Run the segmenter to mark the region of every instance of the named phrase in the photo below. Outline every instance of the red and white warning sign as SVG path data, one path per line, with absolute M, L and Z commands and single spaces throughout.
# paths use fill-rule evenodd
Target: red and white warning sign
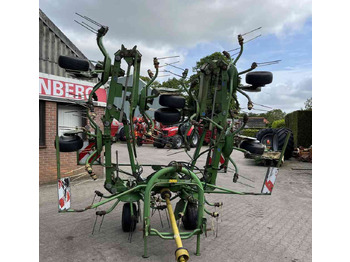
M 94 141 L 89 143 L 84 144 L 83 148 L 79 150 L 78 157 L 78 164 L 81 165 L 85 165 L 85 162 L 88 157 L 95 151 L 93 149 L 95 145 Z M 98 155 L 94 163 L 95 164 L 100 164 L 100 155 Z M 92 157 L 89 162 L 91 165 L 92 160 L 96 157 Z
M 274 186 L 279 169 L 275 167 L 268 167 L 268 168 L 265 179 L 261 193 L 266 194 L 271 194 Z
M 68 177 L 66 178 L 62 178 L 58 180 L 58 207 L 59 211 L 63 211 L 69 209 L 70 207 L 71 194 L 70 189 L 70 178 Z

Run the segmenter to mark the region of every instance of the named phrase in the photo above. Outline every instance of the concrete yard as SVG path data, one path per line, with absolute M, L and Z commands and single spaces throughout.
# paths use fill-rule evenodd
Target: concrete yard
M 201 235 L 201 256 L 195 256 L 196 242 L 196 237 L 182 241 L 190 254 L 190 261 L 234 261 L 305 262 L 312 261 L 312 185 L 311 164 L 293 160 L 285 162 L 280 169 L 272 196 L 248 196 L 213 194 L 206 197 L 211 202 L 223 201 L 224 205 L 220 215 L 218 237 L 214 236 L 212 231 L 208 231 L 208 236 Z M 91 210 L 81 213 L 57 213 L 57 191 L 56 184 L 40 186 L 40 261 L 143 261 L 175 261 L 175 242 L 171 240 L 163 240 L 158 237 L 149 237 L 149 259 L 142 258 L 143 250 L 143 244 L 142 223 L 138 223 L 132 238 L 132 243 L 128 243 L 128 233 L 123 232 L 121 226 L 122 202 L 109 214 L 105 216 L 100 232 L 98 232 L 100 217 L 97 222 L 94 235 L 91 234 L 95 218 L 95 210 Z M 267 168 L 262 166 L 256 166 L 253 160 L 244 158 L 242 153 L 234 151 L 232 156 L 236 161 L 242 176 L 252 179 L 253 183 L 241 177 L 238 181 L 255 186 L 252 188 L 232 182 L 233 172 L 218 175 L 217 185 L 240 191 L 253 192 L 260 192 Z M 181 150 L 158 149 L 149 144 L 138 148 L 138 159 L 140 163 L 168 164 L 171 160 L 180 160 L 189 161 L 189 157 Z M 96 182 L 91 179 L 72 182 L 72 208 L 82 208 L 91 204 L 95 189 L 107 194 L 103 187 L 103 178 L 99 178 Z M 164 210 L 161 214 L 164 226 L 162 230 L 158 211 L 152 217 L 151 226 L 164 231 L 170 231 Z M 119 149 L 119 163 L 128 163 L 126 144 L 116 144 L 113 149 Z M 207 216 L 209 229 L 212 224 L 212 218 Z M 150 174 L 150 169 L 145 168 L 143 176 Z M 203 167 L 204 157 L 198 163 L 199 167 Z M 98 209 L 105 210 L 110 203 Z M 207 209 L 214 211 L 215 209 L 207 206 Z M 180 153 L 169 156 L 168 155 L 176 152 Z

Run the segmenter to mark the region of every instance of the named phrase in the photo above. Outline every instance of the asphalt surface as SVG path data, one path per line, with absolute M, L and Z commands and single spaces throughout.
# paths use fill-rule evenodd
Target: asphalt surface
M 219 229 L 216 237 L 213 231 L 207 231 L 207 237 L 201 235 L 201 256 L 195 256 L 196 244 L 196 237 L 182 241 L 190 254 L 190 261 L 250 261 L 291 262 L 312 261 L 312 185 L 311 164 L 292 160 L 285 162 L 280 169 L 272 196 L 247 196 L 211 194 L 205 197 L 212 202 L 224 202 L 223 210 L 217 209 L 220 214 L 218 224 L 214 223 L 214 227 Z M 142 223 L 138 224 L 130 244 L 128 233 L 123 232 L 121 226 L 122 204 L 105 217 L 99 233 L 100 216 L 97 221 L 94 235 L 91 234 L 95 218 L 95 210 L 91 210 L 81 213 L 57 213 L 57 189 L 55 184 L 40 186 L 40 261 L 175 261 L 174 253 L 176 248 L 174 240 L 164 240 L 153 236 L 148 238 L 148 252 L 150 257 L 146 259 L 142 258 L 143 250 L 143 244 Z M 232 182 L 233 171 L 218 175 L 217 185 L 240 191 L 253 192 L 260 192 L 267 168 L 262 166 L 256 166 L 253 160 L 244 158 L 242 153 L 234 151 L 232 155 L 240 170 L 240 176 L 239 182 L 248 184 L 255 187 L 251 188 L 241 184 Z M 167 164 L 173 160 L 181 160 L 188 161 L 189 157 L 181 150 L 156 149 L 151 144 L 138 148 L 138 159 L 140 163 L 150 163 Z M 103 187 L 103 178 L 96 181 L 88 180 L 80 180 L 72 182 L 72 208 L 82 208 L 91 204 L 95 189 L 107 194 Z M 171 231 L 168 225 L 165 210 L 160 213 L 156 212 L 151 220 L 151 226 L 162 231 Z M 127 146 L 118 144 L 113 147 L 119 150 L 119 164 L 128 162 Z M 216 220 L 207 216 L 209 229 Z M 150 169 L 144 168 L 144 176 L 150 175 Z M 203 166 L 204 158 L 198 163 L 199 167 Z M 109 208 L 109 204 L 98 209 L 103 210 Z M 214 212 L 214 208 L 206 206 L 210 210 Z M 162 229 L 160 215 L 163 223 Z M 180 231 L 184 229 L 180 225 Z

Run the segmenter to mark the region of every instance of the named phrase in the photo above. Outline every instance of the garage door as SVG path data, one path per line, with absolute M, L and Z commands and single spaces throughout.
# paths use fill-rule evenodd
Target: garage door
M 76 129 L 74 128 L 78 127 L 82 127 L 84 122 L 83 120 L 82 113 L 83 108 L 79 106 L 70 105 L 62 104 L 58 104 L 58 134 L 59 136 L 64 135 L 62 134 L 68 130 Z

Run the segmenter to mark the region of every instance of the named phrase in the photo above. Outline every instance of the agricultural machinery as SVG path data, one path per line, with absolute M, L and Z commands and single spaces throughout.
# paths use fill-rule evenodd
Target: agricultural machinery
M 192 148 L 196 147 L 198 143 L 199 139 L 199 135 L 198 132 L 191 123 L 187 122 L 179 125 L 178 124 L 169 126 L 163 127 L 157 136 L 153 144 L 155 147 L 160 148 L 164 148 L 167 144 L 171 145 L 172 148 L 175 149 L 181 148 L 184 143 L 185 137 Z
M 94 86 L 87 101 L 80 102 L 86 109 L 91 129 L 81 128 L 69 131 L 60 137 L 56 136 L 55 143 L 57 158 L 57 171 L 59 198 L 59 212 L 83 212 L 95 210 L 96 218 L 110 214 L 120 202 L 124 203 L 122 217 L 122 229 L 132 235 L 137 223 L 142 223 L 144 247 L 143 256 L 148 258 L 149 240 L 152 235 L 167 240 L 176 240 L 175 257 L 176 261 L 188 261 L 190 257 L 189 251 L 183 246 L 182 240 L 196 237 L 196 250 L 195 255 L 199 256 L 201 235 L 208 231 L 206 215 L 210 217 L 218 217 L 219 213 L 210 211 L 206 208 L 223 206 L 222 202 L 211 203 L 205 198 L 206 194 L 258 195 L 271 195 L 278 169 L 274 167 L 268 168 L 261 192 L 242 192 L 218 186 L 216 182 L 223 167 L 230 163 L 234 166 L 233 182 L 237 182 L 240 177 L 238 168 L 234 160 L 230 156 L 233 150 L 245 151 L 234 146 L 234 138 L 244 127 L 248 119 L 245 115 L 243 123 L 238 129 L 234 129 L 233 121 L 229 125 L 227 119 L 238 119 L 239 106 L 236 93 L 240 93 L 248 98 L 248 107 L 253 106 L 245 91 L 259 91 L 263 86 L 272 82 L 271 72 L 252 72 L 259 64 L 254 62 L 249 69 L 238 72 L 236 65 L 244 50 L 244 35 L 238 35 L 239 52 L 234 60 L 227 51 L 222 52 L 230 62 L 221 59 L 213 60 L 202 65 L 199 72 L 199 81 L 194 81 L 188 88 L 184 83 L 177 89 L 164 91 L 155 89 L 150 93 L 151 85 L 157 78 L 160 58 L 153 58 L 155 73 L 148 71 L 151 80 L 139 91 L 139 80 L 142 55 L 135 46 L 128 50 L 123 44 L 120 50 L 115 52 L 113 61 L 104 47 L 102 39 L 108 33 L 108 27 L 100 24 L 90 18 L 79 15 L 94 25 L 87 28 L 97 34 L 97 44 L 104 57 L 103 62 L 98 62 L 93 70 L 89 68 L 89 61 L 81 59 L 61 56 L 58 64 L 67 71 L 93 77 L 100 75 L 98 83 Z M 154 112 L 155 120 L 165 125 L 180 124 L 184 129 L 183 136 L 184 148 L 190 159 L 188 162 L 172 160 L 165 164 L 139 163 L 137 159 L 136 142 L 133 121 L 136 107 L 145 120 L 150 133 L 154 128 L 154 123 L 147 113 L 154 99 L 159 99 L 160 108 Z M 99 164 L 103 165 L 105 172 L 104 187 L 108 195 L 95 190 L 95 197 L 99 196 L 101 200 L 83 208 L 71 208 L 69 198 L 69 178 L 62 178 L 60 170 L 60 152 L 72 152 L 81 149 L 83 142 L 78 133 L 84 133 L 90 141 L 93 141 L 92 153 L 86 158 L 85 169 L 93 179 L 97 178 L 93 166 Z M 114 118 L 123 123 L 128 151 L 129 163 L 112 162 L 112 145 L 116 141 L 111 135 L 111 125 Z M 103 130 L 96 122 L 96 115 L 94 111 L 94 100 L 97 90 L 111 80 L 107 90 L 107 99 L 105 111 L 102 118 Z M 151 225 L 151 213 L 159 210 L 167 210 L 172 232 L 160 232 Z M 190 142 L 199 127 L 203 130 L 196 146 L 191 152 Z M 213 134 L 207 147 L 202 148 L 207 130 Z M 197 162 L 200 157 L 206 157 L 206 163 L 204 167 L 197 166 Z M 240 83 L 242 74 L 246 74 L 247 86 Z M 126 76 L 125 86 L 117 81 L 120 76 Z M 151 167 L 154 171 L 145 175 L 143 167 Z M 119 98 L 122 102 L 120 108 L 114 104 L 115 98 Z M 114 203 L 108 209 L 100 210 L 106 203 Z M 176 225 L 178 220 L 182 221 L 185 231 Z M 95 161 L 104 151 L 104 157 L 102 162 Z M 183 72 L 181 81 L 187 77 L 188 69 Z M 128 80 L 131 76 L 132 69 L 132 87 L 128 87 Z M 121 68 L 122 60 L 127 66 L 126 71 Z M 131 168 L 130 173 L 122 169 L 126 166 Z M 184 98 L 184 94 L 190 97 L 188 101 Z M 143 212 L 141 212 L 141 202 L 143 202 Z M 127 179 L 123 178 L 121 174 L 127 175 Z M 172 205 L 176 200 L 175 210 Z M 213 129 L 217 130 L 214 137 Z

